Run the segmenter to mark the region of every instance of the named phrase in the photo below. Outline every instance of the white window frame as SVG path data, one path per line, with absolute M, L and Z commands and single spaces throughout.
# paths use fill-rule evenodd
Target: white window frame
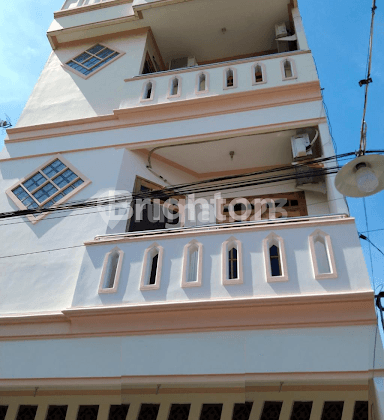
M 140 290 L 156 290 L 160 288 L 162 267 L 163 255 L 163 247 L 157 244 L 158 243 L 154 243 L 145 250 L 144 254 L 142 270 L 140 285 Z M 158 258 L 157 269 L 156 273 L 155 284 L 151 285 L 148 280 L 151 273 L 152 259 L 156 254 L 158 252 Z
M 42 173 L 42 169 L 48 166 L 58 158 L 66 167 L 66 168 L 54 175 L 56 176 L 68 169 L 75 173 L 78 177 L 83 180 L 83 183 L 68 194 L 53 204 L 50 208 L 54 208 L 67 201 L 91 183 L 89 179 L 71 164 L 60 154 L 57 154 L 23 178 L 6 190 L 7 195 L 20 210 L 29 210 L 17 197 L 13 192 L 13 190 L 22 185 L 26 181 L 38 173 Z M 53 183 L 58 190 L 55 194 L 39 204 L 39 208 L 41 208 L 55 196 L 73 184 L 76 180 L 72 181 L 64 187 L 60 188 Z M 25 215 L 33 225 L 48 215 L 49 211 L 44 213 L 33 215 Z M 46 182 L 40 185 L 35 191 L 43 186 L 46 183 L 53 181 L 49 178 Z M 22 187 L 32 198 L 33 196 L 33 192 L 29 192 L 26 188 Z
M 195 95 L 201 95 L 209 92 L 209 86 L 210 82 L 209 73 L 202 71 L 196 75 Z M 199 89 L 200 83 L 200 76 L 203 75 L 205 76 L 205 90 L 200 91 Z
M 222 263 L 222 285 L 236 285 L 243 284 L 243 275 L 242 252 L 242 243 L 233 236 L 229 238 L 229 239 L 222 243 L 222 251 L 221 255 Z M 228 266 L 228 255 L 229 249 L 233 246 L 231 245 L 236 245 L 237 251 L 238 277 L 235 279 L 229 279 Z
M 116 293 L 118 288 L 119 281 L 123 262 L 124 252 L 116 246 L 109 252 L 105 255 L 100 281 L 98 293 L 101 294 L 107 294 Z M 117 252 L 119 254 L 118 261 L 113 284 L 113 288 L 109 288 L 105 287 L 105 282 L 107 281 L 106 277 L 108 266 L 109 261 L 112 255 Z
M 286 58 L 282 60 L 281 59 L 280 64 L 282 75 L 282 80 L 285 81 L 297 79 L 297 72 L 295 62 L 293 59 L 289 58 Z M 287 61 L 289 61 L 291 65 L 292 73 L 292 77 L 286 77 L 285 74 L 284 63 Z
M 142 91 L 141 93 L 140 102 L 144 102 L 142 103 L 153 101 L 154 97 L 155 86 L 156 82 L 155 81 L 151 79 L 152 80 L 147 80 L 143 85 Z M 144 98 L 144 94 L 145 94 L 148 83 L 152 83 L 152 89 L 151 93 L 150 98 Z
M 333 250 L 332 243 L 330 235 L 324 232 L 317 228 L 309 237 L 309 245 L 312 264 L 314 276 L 316 280 L 330 279 L 334 279 L 338 277 L 336 266 L 335 258 Z M 316 240 L 319 236 L 323 238 L 325 245 L 328 258 L 328 262 L 330 267 L 330 273 L 320 273 L 319 270 L 316 256 L 315 243 Z
M 228 67 L 223 70 L 223 89 L 225 90 L 236 89 L 238 86 L 237 69 L 234 67 Z M 232 70 L 233 72 L 233 78 L 234 78 L 233 82 L 233 86 L 227 86 L 227 72 L 228 70 Z
M 181 96 L 182 88 L 182 80 L 181 76 L 176 75 L 176 76 L 171 77 L 168 84 L 168 92 L 167 99 L 173 99 L 178 98 Z M 178 92 L 176 95 L 172 95 L 172 90 L 173 82 L 176 78 L 178 81 Z
M 202 275 L 203 253 L 203 245 L 195 239 L 186 244 L 183 251 L 183 260 L 182 279 L 181 286 L 182 288 L 199 287 L 202 285 Z M 197 281 L 193 282 L 188 282 L 188 273 L 190 257 L 191 249 L 197 249 L 198 254 L 197 275 Z
M 285 246 L 283 238 L 272 232 L 263 240 L 263 247 L 265 268 L 266 278 L 268 283 L 281 282 L 285 282 L 289 280 L 288 273 L 287 261 L 286 257 Z M 270 260 L 270 247 L 274 245 L 277 246 L 279 250 L 280 264 L 282 275 L 280 276 L 272 276 Z
M 251 70 L 252 84 L 253 86 L 265 84 L 267 83 L 267 79 L 266 68 L 265 64 L 261 62 L 256 62 L 251 66 Z M 262 70 L 263 80 L 262 82 L 257 82 L 256 79 L 255 74 L 255 70 L 256 66 L 260 66 Z
M 80 51 L 70 59 L 66 61 L 66 63 L 60 65 L 65 69 L 69 71 L 86 80 L 115 61 L 125 55 L 125 52 L 122 51 L 114 47 L 110 47 L 102 43 L 96 43 L 87 48 Z M 67 64 L 71 61 L 74 61 L 74 59 L 83 53 L 84 53 L 96 46 L 96 45 L 100 45 L 111 50 L 115 53 L 119 54 L 113 58 L 99 67 L 94 71 L 87 75 L 85 75 L 82 73 L 73 68 Z

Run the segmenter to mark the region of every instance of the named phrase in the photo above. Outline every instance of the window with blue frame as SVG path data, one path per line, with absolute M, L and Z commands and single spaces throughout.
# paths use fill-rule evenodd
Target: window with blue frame
M 119 52 L 104 46 L 100 44 L 97 44 L 82 53 L 66 63 L 66 65 L 70 67 L 83 75 L 87 77 L 91 74 L 122 54 Z

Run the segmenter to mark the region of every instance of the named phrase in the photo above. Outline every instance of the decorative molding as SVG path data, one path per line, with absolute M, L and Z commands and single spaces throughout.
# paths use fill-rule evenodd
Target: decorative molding
M 203 245 L 195 239 L 186 244 L 183 251 L 183 261 L 182 276 L 181 287 L 183 288 L 200 287 L 202 284 L 202 278 L 203 256 Z M 197 272 L 197 280 L 194 282 L 187 282 L 188 276 L 189 263 L 190 253 L 196 248 L 198 253 Z
M 268 283 L 277 282 L 284 282 L 289 280 L 288 275 L 288 269 L 285 248 L 284 242 L 283 238 L 279 236 L 272 231 L 263 241 L 263 249 L 265 266 L 266 278 Z M 270 247 L 274 245 L 277 246 L 279 250 L 279 259 L 281 271 L 281 276 L 272 276 L 270 258 Z
M 140 285 L 140 290 L 156 290 L 160 288 L 161 277 L 163 256 L 163 248 L 156 243 L 154 243 L 146 249 L 144 253 L 142 271 Z M 156 255 L 158 255 L 158 259 L 156 273 L 155 284 L 149 284 L 148 280 L 151 273 L 151 266 L 152 258 Z
M 242 259 L 243 261 L 242 254 L 242 243 L 233 236 L 232 236 L 222 244 L 221 257 L 222 273 L 221 271 L 222 283 L 224 285 L 236 285 L 243 284 L 243 268 Z M 233 279 L 229 279 L 228 266 L 228 253 L 231 248 L 236 248 L 237 252 L 237 268 L 238 274 L 237 278 Z
M 124 252 L 117 247 L 116 247 L 107 253 L 104 259 L 102 271 L 100 281 L 98 292 L 100 294 L 107 294 L 116 293 L 118 288 L 119 281 L 123 262 Z M 105 279 L 106 274 L 109 260 L 113 253 L 117 253 L 119 254 L 118 258 L 118 262 L 116 270 L 114 277 L 113 286 L 112 288 L 106 288 L 105 283 L 107 279 Z
M 63 310 L 62 313 L 9 315 L 0 317 L 0 339 L 5 341 L 14 340 L 30 340 L 56 338 L 67 338 L 162 334 L 219 331 L 330 327 L 345 326 L 376 325 L 377 321 L 373 302 L 374 294 L 372 290 L 355 292 L 312 294 L 303 295 L 219 299 L 191 300 L 184 302 L 157 302 L 123 305 L 75 308 Z M 157 321 L 153 322 L 154 314 Z
M 325 233 L 319 229 L 316 229 L 309 237 L 309 242 L 310 252 L 315 279 L 319 280 L 328 279 L 333 279 L 338 277 L 336 266 L 336 262 L 334 254 L 331 240 L 330 235 Z M 320 273 L 319 270 L 316 253 L 315 246 L 315 242 L 318 237 L 320 237 L 324 240 L 330 271 L 329 273 Z

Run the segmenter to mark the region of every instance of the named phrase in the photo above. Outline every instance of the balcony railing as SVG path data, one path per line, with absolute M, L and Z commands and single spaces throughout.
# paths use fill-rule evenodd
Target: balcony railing
M 169 103 L 182 100 L 186 100 L 245 92 L 273 87 L 277 88 L 296 83 L 314 82 L 318 80 L 315 66 L 310 52 L 294 51 L 295 52 L 282 53 L 239 60 L 185 68 L 141 75 L 127 80 L 127 92 L 126 99 L 121 102 L 120 109 L 149 105 Z

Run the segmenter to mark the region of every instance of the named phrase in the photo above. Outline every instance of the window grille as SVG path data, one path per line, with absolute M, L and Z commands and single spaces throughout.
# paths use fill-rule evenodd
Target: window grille
M 200 420 L 220 420 L 223 406 L 222 404 L 203 404 L 203 405 L 200 416 Z
M 109 413 L 108 420 L 126 420 L 129 408 L 129 404 L 125 405 L 124 404 L 122 405 L 111 405 L 110 408 Z
M 75 70 L 81 74 L 87 76 L 104 66 L 109 62 L 117 57 L 122 54 L 119 52 L 111 49 L 100 44 L 97 44 L 82 53 L 66 63 L 66 65 Z
M 244 404 L 240 403 L 234 405 L 232 420 L 249 420 L 253 404 L 253 402 L 245 402 Z
M 190 409 L 191 404 L 172 404 L 169 415 L 168 420 L 188 420 Z
M 354 410 L 353 420 L 368 420 L 368 401 L 356 401 L 355 405 Z
M 156 420 L 156 419 L 158 415 L 160 404 L 142 404 L 140 410 L 139 415 L 137 420 Z
M 21 405 L 19 408 L 17 415 L 16 420 L 34 420 L 36 415 L 37 409 L 38 406 L 32 405 Z
M 77 419 L 78 420 L 97 420 L 98 410 L 99 412 L 99 406 L 97 405 L 83 405 L 79 407 L 79 409 Z
M 50 405 L 48 409 L 47 415 L 45 420 L 65 420 L 68 406 L 66 405 L 58 406 L 54 405 Z
M 310 420 L 313 402 L 294 402 L 291 415 L 290 420 Z
M 324 403 L 322 415 L 321 420 L 341 420 L 342 418 L 344 403 L 343 401 L 335 402 L 337 401 L 332 401 L 330 402 L 326 402 Z
M 273 401 L 273 402 L 266 401 L 264 404 L 262 414 L 260 418 L 260 420 L 279 420 L 280 415 L 282 407 L 282 402 Z

